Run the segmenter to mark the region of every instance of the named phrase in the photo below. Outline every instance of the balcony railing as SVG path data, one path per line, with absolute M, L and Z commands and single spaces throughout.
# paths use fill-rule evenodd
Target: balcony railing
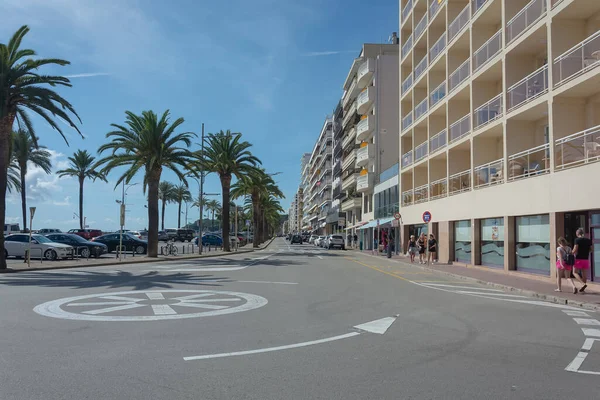
M 428 152 L 428 142 L 426 141 L 415 148 L 415 162 L 416 162 L 422 159 L 427 156 Z
M 600 29 L 598 31 L 571 49 L 559 56 L 554 61 L 553 73 L 554 79 L 554 85 L 562 84 L 569 79 L 572 79 L 586 72 L 592 67 L 599 66 L 600 56 Z
M 411 188 L 411 190 L 409 190 L 402 192 L 402 206 L 408 206 L 413 204 L 414 202 L 414 192 Z
M 445 129 L 430 138 L 429 143 L 429 147 L 430 153 L 433 153 L 439 149 L 447 145 L 447 133 L 446 129 Z
M 411 124 L 412 126 L 413 118 L 413 113 L 411 110 L 406 116 L 402 118 L 402 129 L 403 131 L 409 127 Z
M 474 113 L 474 130 L 482 126 L 492 122 L 498 118 L 502 116 L 503 112 L 502 99 L 502 93 L 501 93 L 484 104 L 476 109 Z
M 471 129 L 470 119 L 470 115 L 468 114 L 462 118 L 451 125 L 449 129 L 450 133 L 450 143 L 460 139 L 461 138 L 470 133 Z
M 355 100 L 352 105 L 350 107 L 346 112 L 343 119 L 342 123 L 343 127 L 346 127 L 349 122 L 356 118 L 357 105 Z
M 508 180 L 514 180 L 546 173 L 550 171 L 550 148 L 549 144 L 544 144 L 539 146 L 517 153 L 508 157 Z
M 503 171 L 504 159 L 500 159 L 486 164 L 475 167 L 474 171 L 475 177 L 475 182 L 474 184 L 475 188 L 479 188 L 490 185 L 495 184 L 501 183 L 504 181 L 503 176 Z
M 542 17 L 547 12 L 546 0 L 532 0 L 517 14 L 507 23 L 506 38 L 506 42 L 507 44 L 511 42 L 519 36 Z
M 343 108 L 344 106 L 345 108 L 348 103 L 354 96 L 356 90 L 357 84 L 357 80 L 355 76 L 348 90 L 345 92 L 343 100 Z
M 470 19 L 470 7 L 467 3 L 467 5 L 461 12 L 450 24 L 448 28 L 448 42 L 451 42 L 462 30 L 468 23 Z
M 396 203 L 395 204 L 391 204 L 376 208 L 375 211 L 375 217 L 376 219 L 381 218 L 386 218 L 393 217 L 398 211 L 399 213 L 399 205 L 400 204 Z
M 451 92 L 463 82 L 470 76 L 470 59 L 467 59 L 450 75 L 449 80 L 449 92 Z
M 446 96 L 446 81 L 444 81 L 435 89 L 433 91 L 430 95 L 430 108 L 432 107 L 436 104 Z
M 428 100 L 429 99 L 425 98 L 416 106 L 414 111 L 415 119 L 416 120 L 417 120 L 427 112 L 428 108 Z
M 564 0 L 552 0 L 551 3 L 551 7 L 553 8 L 562 2 Z
M 421 19 L 417 24 L 414 31 L 414 37 L 415 41 L 419 41 L 418 40 L 423 32 L 424 32 L 428 22 L 428 15 L 426 12 L 423 17 Z
M 348 147 L 351 144 L 355 143 L 356 137 L 356 132 L 354 126 L 343 139 L 342 142 L 342 149 L 344 149 Z
M 345 170 L 350 166 L 354 166 L 356 158 L 356 150 L 354 149 L 345 156 L 342 162 L 342 169 Z
M 567 168 L 573 166 L 595 162 L 600 160 L 600 125 L 580 132 L 573 134 L 555 141 L 555 148 L 556 160 L 555 164 L 557 169 Z
M 471 1 L 472 5 L 472 10 L 473 10 L 472 14 L 475 15 L 485 4 L 488 0 L 473 0 Z
M 448 181 L 449 191 L 449 195 L 459 194 L 460 193 L 471 190 L 471 170 L 465 170 L 467 171 L 460 172 L 456 174 L 449 176 Z
M 402 93 L 403 94 L 405 94 L 411 87 L 413 83 L 413 75 L 411 72 L 407 77 L 402 83 L 402 89 L 401 87 Z
M 412 8 L 412 0 L 409 0 L 407 4 L 405 6 L 402 11 L 401 17 L 402 22 L 404 22 L 409 14 Z
M 501 36 L 501 30 L 500 30 L 481 46 L 474 54 L 474 71 L 477 71 L 479 69 L 489 61 L 497 54 L 499 53 L 502 45 Z
M 427 64 L 428 59 L 426 54 L 425 56 L 416 66 L 414 72 L 415 77 L 415 81 L 417 81 L 420 76 L 424 73 L 427 68 L 428 64 L 428 62 Z
M 404 58 L 408 53 L 411 49 L 413 44 L 413 38 L 412 33 L 407 40 L 402 46 L 402 53 L 401 58 Z
M 446 197 L 448 194 L 448 179 L 446 178 L 442 178 L 431 183 L 430 186 L 430 200 L 434 200 L 439 198 Z
M 413 164 L 414 160 L 413 159 L 413 151 L 411 150 L 403 154 L 401 164 L 403 168 L 407 167 Z
M 392 166 L 381 173 L 379 179 L 379 183 L 384 182 L 398 175 L 399 171 L 399 167 L 398 163 L 397 163 Z
M 431 19 L 433 19 L 441 7 L 442 2 L 439 0 L 431 0 L 429 8 L 429 13 L 431 17 Z
M 430 64 L 432 64 L 434 60 L 438 57 L 445 48 L 446 46 L 446 33 L 444 32 L 432 47 L 431 47 L 429 55 L 430 55 Z
M 508 90 L 507 107 L 509 111 L 526 102 L 544 93 L 548 90 L 548 68 L 546 64 L 544 66 L 510 87 Z
M 429 188 L 429 184 L 425 184 L 414 189 L 414 204 L 417 204 L 422 203 L 428 201 Z

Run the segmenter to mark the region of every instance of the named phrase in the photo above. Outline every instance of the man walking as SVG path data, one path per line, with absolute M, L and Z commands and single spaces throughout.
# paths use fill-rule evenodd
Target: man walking
M 593 247 L 593 243 L 590 239 L 585 237 L 583 228 L 579 228 L 576 232 L 577 237 L 574 242 L 573 254 L 575 255 L 575 263 L 573 267 L 573 274 L 578 281 L 583 285 L 578 291 L 583 294 L 587 286 L 587 272 L 590 268 L 589 255 Z

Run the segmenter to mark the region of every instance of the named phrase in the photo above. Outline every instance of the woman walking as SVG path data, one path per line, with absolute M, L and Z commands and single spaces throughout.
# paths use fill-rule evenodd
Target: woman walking
M 419 260 L 420 264 L 425 264 L 426 262 L 426 258 L 425 254 L 427 241 L 424 233 L 421 233 L 417 242 L 419 254 Z
M 409 241 L 407 245 L 408 248 L 408 252 L 410 256 L 411 263 L 414 263 L 415 255 L 416 255 L 418 250 L 417 247 L 417 243 L 414 235 L 410 235 Z
M 572 287 L 573 293 L 576 294 L 578 290 L 575 285 L 571 276 L 573 266 L 569 264 L 570 262 L 569 258 L 573 258 L 572 255 L 572 251 L 567 242 L 563 237 L 560 237 L 557 242 L 558 242 L 558 246 L 556 251 L 556 255 L 557 261 L 556 260 L 557 274 L 557 289 L 554 290 L 557 292 L 561 292 L 562 287 L 561 286 L 562 280 L 563 278 L 568 280 Z
M 429 265 L 429 262 L 436 263 L 437 261 L 436 257 L 437 253 L 437 242 L 434 234 L 432 233 L 429 235 L 428 248 L 427 262 Z

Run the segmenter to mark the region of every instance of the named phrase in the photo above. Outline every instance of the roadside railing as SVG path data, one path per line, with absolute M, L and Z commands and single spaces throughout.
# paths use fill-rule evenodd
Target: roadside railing
M 470 119 L 470 115 L 468 114 L 464 116 L 464 117 L 450 125 L 449 129 L 450 133 L 450 143 L 460 139 L 461 138 L 470 133 L 471 129 Z
M 417 204 L 422 203 L 428 201 L 428 197 L 429 185 L 425 184 L 414 189 L 414 204 Z
M 444 32 L 431 48 L 429 53 L 430 57 L 430 64 L 433 64 L 433 62 L 441 53 L 445 48 L 446 46 L 446 33 Z
M 556 58 L 555 57 L 553 69 L 554 85 L 556 86 L 576 77 L 582 74 L 591 68 L 600 65 L 600 30 L 599 30 L 583 41 Z
M 459 194 L 460 193 L 471 190 L 471 170 L 468 170 L 451 175 L 448 179 L 449 183 L 448 182 L 449 190 L 449 195 Z
M 474 168 L 475 180 L 474 184 L 475 188 L 479 188 L 487 186 L 494 184 L 502 183 L 504 181 L 503 176 L 504 159 L 499 159 Z
M 543 16 L 547 12 L 546 4 L 547 4 L 546 0 L 532 0 L 518 13 L 507 23 L 506 34 L 506 43 L 508 44 L 518 37 Z
M 430 187 L 430 200 L 434 200 L 440 198 L 446 197 L 448 194 L 448 178 L 443 178 L 438 180 L 431 182 Z
M 526 177 L 547 173 L 550 169 L 550 162 L 549 155 L 550 148 L 549 144 L 545 144 L 508 156 L 508 180 L 510 181 Z
M 600 125 L 556 140 L 555 143 L 555 150 L 556 160 L 555 164 L 557 169 L 563 169 L 568 167 L 600 161 Z
M 509 111 L 528 101 L 533 99 L 548 91 L 548 66 L 544 65 L 543 67 L 537 70 L 513 85 L 508 90 L 507 107 Z
M 468 23 L 470 19 L 470 7 L 468 3 L 465 8 L 461 12 L 450 24 L 448 28 L 448 42 L 451 42 L 463 29 Z
M 447 133 L 446 129 L 444 129 L 429 139 L 429 147 L 430 153 L 433 153 L 439 149 L 446 146 L 447 142 Z
M 425 142 L 419 145 L 415 148 L 415 162 L 417 162 L 426 157 L 428 153 L 428 143 L 426 140 Z
M 476 71 L 486 64 L 489 61 L 497 54 L 499 53 L 502 46 L 501 37 L 502 30 L 500 30 L 495 34 L 487 41 L 475 52 L 473 56 L 474 60 L 474 71 Z
M 463 82 L 470 76 L 470 59 L 467 59 L 454 72 L 450 75 L 449 80 L 449 92 L 451 92 Z
M 435 105 L 446 96 L 446 81 L 444 81 L 434 89 L 430 95 L 430 108 L 434 106 Z
M 492 122 L 498 118 L 502 116 L 503 112 L 502 103 L 502 92 L 481 106 L 476 109 L 474 113 L 474 130 L 482 126 Z

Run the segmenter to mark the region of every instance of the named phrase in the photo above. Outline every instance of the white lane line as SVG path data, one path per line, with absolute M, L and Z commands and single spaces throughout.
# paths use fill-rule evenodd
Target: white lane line
M 298 348 L 344 339 L 360 335 L 360 332 L 352 332 L 346 334 L 323 339 L 281 346 L 259 349 L 244 351 L 214 354 L 198 356 L 192 356 L 182 358 L 186 361 L 220 358 L 235 356 L 256 354 Z
M 182 303 L 177 303 L 176 306 L 190 307 L 195 308 L 207 309 L 214 310 L 220 310 L 228 308 L 229 306 L 210 305 L 208 304 L 199 304 L 188 302 L 180 302 Z
M 567 310 L 563 310 L 563 312 L 570 316 L 579 317 L 589 317 L 589 314 L 585 313 L 587 312 L 579 311 Z
M 434 284 L 432 283 L 420 282 L 426 284 L 427 286 L 444 287 L 455 288 L 460 289 L 464 289 L 479 290 L 495 292 L 503 292 L 502 290 L 477 287 L 465 286 L 459 286 L 443 284 Z
M 586 358 L 588 354 L 587 352 L 579 352 L 575 358 L 565 369 L 566 371 L 575 372 L 582 372 L 578 370 Z
M 583 346 L 582 345 L 582 350 L 589 351 L 590 351 L 595 341 L 600 341 L 600 339 L 590 338 L 586 338 L 586 339 Z
M 285 282 L 267 281 L 240 281 L 242 280 L 236 282 L 245 283 L 258 283 L 277 284 L 292 285 L 296 285 L 299 283 L 291 282 Z
M 573 319 L 577 324 L 581 325 L 600 326 L 600 321 L 596 320 L 598 319 L 584 318 L 573 318 Z
M 178 313 L 169 306 L 170 305 L 163 304 L 161 305 L 152 305 L 152 308 L 155 315 L 174 315 Z
M 158 292 L 147 292 L 146 294 L 149 300 L 163 300 L 165 299 L 162 293 Z
M 322 260 L 324 258 L 322 256 L 318 255 L 317 256 L 318 258 Z
M 465 294 L 475 294 L 489 296 L 507 297 L 516 298 L 526 298 L 525 296 L 500 293 L 488 293 L 484 292 L 464 291 L 456 291 L 456 293 Z
M 175 300 L 186 301 L 194 299 L 212 296 L 215 294 L 213 293 L 202 293 L 204 294 L 199 294 L 183 296 L 172 298 Z
M 200 303 L 213 302 L 234 302 L 241 301 L 241 299 L 239 298 L 224 298 L 216 299 L 212 298 L 214 299 L 207 299 L 187 300 L 183 302 L 190 303 L 195 303 L 202 302 Z
M 245 267 L 227 267 L 223 268 L 219 267 L 201 268 L 187 268 L 177 269 L 165 270 L 165 272 L 210 272 L 229 271 L 242 270 L 247 268 L 247 266 L 243 266 Z
M 100 302 L 80 303 L 70 303 L 66 305 L 69 306 L 94 306 L 113 305 L 119 305 L 132 304 L 132 301 L 115 301 L 109 302 L 111 301 L 107 302 Z
M 99 296 L 99 298 L 104 299 L 111 300 L 122 301 L 133 302 L 140 301 L 143 299 L 133 297 L 129 297 L 112 295 L 109 295 L 105 296 Z
M 146 305 L 134 303 L 130 304 L 121 306 L 110 307 L 101 309 L 86 311 L 83 312 L 83 314 L 88 314 L 93 315 L 107 313 L 117 311 L 126 310 L 136 308 L 143 307 Z
M 600 329 L 585 328 L 581 328 L 585 336 L 589 336 L 596 337 L 600 338 Z

